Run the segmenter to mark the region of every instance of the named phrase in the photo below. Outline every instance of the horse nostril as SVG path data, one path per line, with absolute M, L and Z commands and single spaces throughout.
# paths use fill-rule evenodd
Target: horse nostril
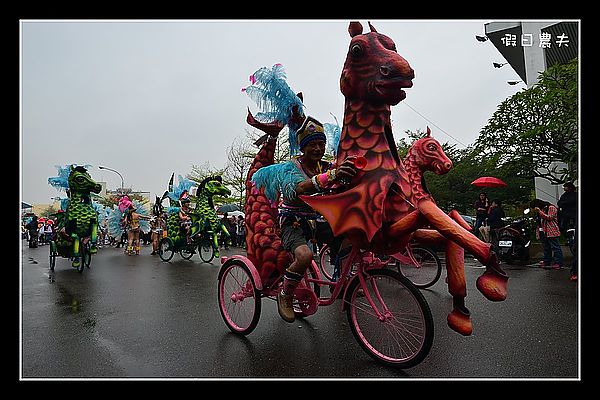
M 445 162 L 445 166 L 447 169 L 451 169 L 453 165 L 452 162 L 447 162 L 446 164 Z

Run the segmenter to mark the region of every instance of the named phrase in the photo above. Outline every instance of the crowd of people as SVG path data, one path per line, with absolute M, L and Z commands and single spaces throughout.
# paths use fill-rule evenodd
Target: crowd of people
M 24 221 L 21 227 L 22 239 L 27 239 L 30 247 L 36 247 L 39 245 L 49 244 L 55 232 L 54 227 L 57 219 L 50 217 L 46 218 L 38 216 L 34 214 Z
M 575 184 L 568 182 L 563 185 L 564 191 L 556 205 L 537 198 L 531 201 L 529 206 L 533 214 L 535 237 L 542 244 L 543 252 L 543 258 L 539 263 L 540 268 L 560 270 L 564 265 L 564 256 L 561 244 L 561 236 L 564 237 L 573 257 L 570 267 L 570 280 L 577 281 L 577 208 L 578 202 Z M 476 217 L 474 227 L 474 233 L 485 241 L 491 243 L 496 249 L 498 245 L 498 231 L 508 225 L 504 218 L 506 217 L 500 200 L 489 200 L 486 193 L 481 192 L 473 205 L 476 212 Z

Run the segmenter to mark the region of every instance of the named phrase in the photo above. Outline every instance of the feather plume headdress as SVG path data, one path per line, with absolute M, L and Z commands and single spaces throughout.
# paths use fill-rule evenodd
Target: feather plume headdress
M 336 123 L 325 123 L 323 124 L 326 138 L 327 136 L 326 147 L 326 151 L 334 156 L 337 156 L 337 152 L 341 135 L 341 128 L 335 116 L 333 116 Z
M 294 108 L 296 108 L 296 112 L 302 114 L 304 106 L 302 100 L 288 84 L 286 80 L 286 74 L 282 64 L 277 63 L 272 68 L 262 67 L 250 76 L 251 85 L 242 89 L 257 105 L 261 111 L 254 116 L 258 121 L 267 123 L 270 122 L 278 121 L 288 126 L 288 130 L 290 149 L 290 154 L 297 154 L 299 150 L 296 137 L 296 132 L 300 127 L 302 121 L 298 122 L 294 117 Z
M 178 174 L 178 181 L 177 185 L 172 188 L 168 193 L 168 197 L 177 203 L 185 192 L 189 192 L 190 188 L 196 184 L 196 182 L 185 178 Z
M 125 227 L 123 224 L 123 219 L 125 212 L 120 210 L 118 206 L 113 206 L 112 210 L 108 211 L 107 224 L 109 235 L 118 238 L 125 232 Z M 138 214 L 149 217 L 150 213 L 144 204 L 139 201 L 134 199 L 133 201 L 127 200 L 128 203 L 135 209 Z M 145 232 L 149 232 L 149 221 L 141 219 L 139 222 L 141 231 Z
M 76 167 L 80 165 L 74 164 L 68 164 L 63 166 L 55 165 L 58 171 L 58 176 L 48 178 L 48 183 L 53 187 L 60 191 L 65 191 L 69 189 L 68 179 L 71 172 L 71 167 Z M 88 170 L 91 165 L 87 164 L 81 166 Z

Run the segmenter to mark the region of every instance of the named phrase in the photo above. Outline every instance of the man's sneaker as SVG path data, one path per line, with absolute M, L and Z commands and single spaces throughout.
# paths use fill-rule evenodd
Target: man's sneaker
M 577 281 L 577 275 L 571 275 L 570 277 L 570 281 Z
M 553 264 L 552 267 L 552 269 L 557 270 L 561 269 L 561 266 L 558 264 Z
M 538 265 L 540 268 L 544 268 L 545 267 L 545 263 L 544 261 L 540 261 Z
M 292 303 L 293 299 L 293 295 L 287 295 L 279 292 L 277 296 L 278 311 L 281 318 L 287 322 L 291 323 L 295 321 L 295 316 Z

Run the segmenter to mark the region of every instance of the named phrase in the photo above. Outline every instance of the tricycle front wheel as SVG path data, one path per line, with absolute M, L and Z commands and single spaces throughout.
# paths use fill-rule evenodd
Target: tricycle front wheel
M 428 354 L 432 346 L 434 331 L 433 317 L 429 307 L 422 293 L 406 278 L 396 271 L 385 269 L 369 270 L 365 277 L 365 288 L 361 285 L 358 276 L 351 282 L 347 292 L 345 300 L 348 304 L 347 315 L 352 332 L 363 349 L 373 358 L 386 365 L 401 368 L 408 368 L 419 364 Z

